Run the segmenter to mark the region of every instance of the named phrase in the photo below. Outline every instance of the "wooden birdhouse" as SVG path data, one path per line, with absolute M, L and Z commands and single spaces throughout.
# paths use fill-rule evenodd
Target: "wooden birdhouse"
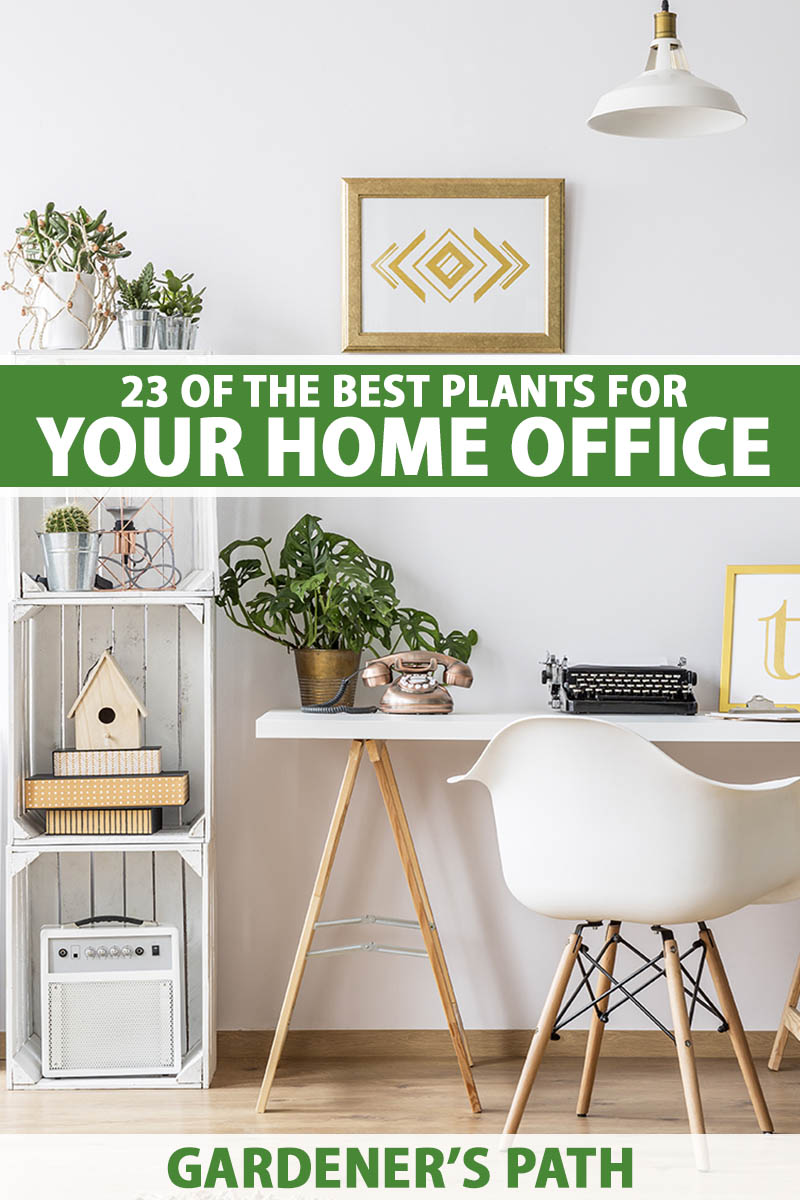
M 106 649 L 88 674 L 86 682 L 67 716 L 75 719 L 75 749 L 80 750 L 105 749 L 136 749 L 142 746 L 141 719 L 148 714 L 110 652 Z

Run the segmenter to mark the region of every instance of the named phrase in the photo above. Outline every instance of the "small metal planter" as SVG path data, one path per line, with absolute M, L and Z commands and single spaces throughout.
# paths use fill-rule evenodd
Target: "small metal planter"
M 158 338 L 159 348 L 163 350 L 194 350 L 199 323 L 191 317 L 175 316 L 167 316 L 159 313 L 158 332 Z
M 149 350 L 154 348 L 160 313 L 155 309 L 117 309 L 117 317 L 122 347 L 127 350 Z
M 48 589 L 55 592 L 70 591 L 86 591 L 94 589 L 100 546 L 100 531 L 39 533 L 43 553 Z
M 294 655 L 300 692 L 301 705 L 330 704 L 340 688 L 343 680 L 358 670 L 361 654 L 357 651 L 321 649 L 296 649 Z M 357 677 L 350 681 L 343 695 L 336 703 L 336 707 L 350 707 L 354 705 Z

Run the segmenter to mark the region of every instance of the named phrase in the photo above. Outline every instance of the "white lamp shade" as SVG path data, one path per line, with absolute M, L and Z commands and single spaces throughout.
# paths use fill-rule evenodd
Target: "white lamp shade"
M 678 138 L 730 131 L 746 123 L 746 118 L 730 93 L 696 77 L 688 70 L 682 48 L 675 38 L 660 38 L 653 41 L 647 69 L 633 80 L 614 89 L 601 97 L 588 121 L 589 127 L 600 132 L 620 136 L 647 138 Z

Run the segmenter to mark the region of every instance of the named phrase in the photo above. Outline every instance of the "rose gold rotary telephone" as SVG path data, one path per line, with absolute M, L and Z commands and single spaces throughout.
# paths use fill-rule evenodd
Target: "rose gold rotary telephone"
M 437 682 L 434 676 L 438 667 L 445 667 L 443 684 L 469 688 L 473 681 L 473 673 L 468 665 L 448 655 L 421 650 L 403 652 L 370 661 L 362 671 L 362 680 L 370 688 L 389 684 L 381 699 L 379 710 L 386 713 L 403 714 L 447 714 L 453 711 L 453 700 L 446 688 Z M 393 672 L 399 673 L 399 678 L 393 682 Z

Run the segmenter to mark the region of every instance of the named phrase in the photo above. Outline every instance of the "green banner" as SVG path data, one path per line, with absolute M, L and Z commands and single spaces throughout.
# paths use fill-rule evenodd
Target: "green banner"
M 257 366 L 87 365 L 37 365 L 0 367 L 5 409 L 1 483 L 10 487 L 87 486 L 111 482 L 134 486 L 325 487 L 797 487 L 800 440 L 800 365 L 577 365 L 551 366 L 353 365 L 343 358 L 340 365 Z

